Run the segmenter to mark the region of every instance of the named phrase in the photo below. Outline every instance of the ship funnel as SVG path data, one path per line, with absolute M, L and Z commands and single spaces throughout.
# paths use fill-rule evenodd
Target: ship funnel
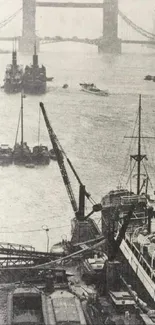
M 16 40 L 14 40 L 13 45 L 12 58 L 12 64 L 13 66 L 17 66 L 17 57 L 16 44 Z
M 38 57 L 36 49 L 36 43 L 35 41 L 34 48 L 33 61 L 33 66 L 37 67 L 38 65 Z

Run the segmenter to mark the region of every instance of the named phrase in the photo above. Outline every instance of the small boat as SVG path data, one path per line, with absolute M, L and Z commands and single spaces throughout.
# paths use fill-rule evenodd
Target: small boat
M 63 89 L 67 89 L 69 87 L 68 84 L 64 84 L 62 87 Z
M 85 92 L 91 93 L 99 96 L 108 96 L 109 94 L 108 90 L 100 90 L 99 87 L 98 89 L 94 83 L 80 83 L 80 85 L 82 88 L 81 90 Z
M 18 324 L 23 325 L 27 325 L 31 324 L 36 325 L 44 325 L 44 322 L 42 308 L 42 297 L 41 293 L 37 288 L 29 287 L 19 287 L 10 292 L 8 296 L 7 307 L 7 325 L 14 325 Z
M 48 165 L 50 162 L 50 155 L 48 149 L 48 147 L 47 146 L 39 145 L 34 147 L 33 146 L 32 158 L 34 163 L 37 165 L 41 164 L 42 165 Z
M 18 124 L 16 138 L 15 144 L 13 152 L 13 158 L 14 164 L 19 165 L 24 165 L 29 164 L 33 162 L 32 159 L 32 154 L 30 149 L 26 142 L 24 142 L 24 138 L 23 121 L 23 100 L 24 96 L 22 92 L 21 95 L 21 107 L 20 112 L 19 121 L 21 120 L 21 142 L 19 143 L 17 143 L 17 139 L 18 133 L 19 123 Z
M 54 78 L 55 77 L 46 77 L 46 81 L 48 82 L 52 82 Z
M 12 164 L 13 158 L 13 150 L 6 144 L 2 144 L 0 147 L 0 165 L 7 165 Z
M 146 75 L 144 79 L 144 80 L 151 81 L 153 78 L 154 77 L 150 75 Z

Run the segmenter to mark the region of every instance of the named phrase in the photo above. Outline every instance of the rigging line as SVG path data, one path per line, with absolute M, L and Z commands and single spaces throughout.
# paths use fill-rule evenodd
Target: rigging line
M 144 169 L 148 178 L 152 189 L 154 189 L 154 188 L 149 175 L 145 165 L 143 161 L 142 161 Z
M 39 115 L 38 128 L 38 147 L 40 143 L 40 131 L 41 117 L 41 109 L 39 105 Z
M 43 232 L 43 229 L 39 228 L 39 229 L 30 230 L 20 231 L 15 230 L 17 231 L 0 231 L 0 234 L 10 234 L 12 233 L 17 234 L 17 232 L 20 233 L 30 233 L 39 232 Z M 67 224 L 63 226 L 53 227 L 48 228 L 49 230 L 56 229 L 65 228 L 71 225 L 69 224 Z
M 14 148 L 16 146 L 17 142 L 18 135 L 20 122 L 21 118 L 21 109 L 20 111 L 18 121 L 16 134 Z
M 61 218 L 63 217 L 59 215 L 59 216 L 48 217 L 39 219 L 36 221 L 40 223 L 41 222 L 45 222 L 46 221 L 47 223 L 47 219 L 51 219 L 53 220 L 49 220 L 49 222 L 52 221 L 54 220 L 52 219 L 56 219 Z M 29 224 L 27 225 L 31 224 L 31 221 L 24 221 L 23 222 L 12 224 L 12 226 L 16 227 L 17 225 L 17 227 L 22 225 L 25 224 L 23 225 Z M 8 229 L 8 227 L 2 226 L 1 229 L 4 228 L 4 229 Z
M 74 174 L 80 184 L 81 182 L 81 181 L 77 174 L 69 158 L 68 158 L 66 153 L 63 148 L 54 132 L 55 131 L 53 131 L 55 138 L 59 146 L 61 151 L 64 155 L 64 156 L 66 159 L 69 165 L 72 170 L 73 173 L 73 168 L 74 170 Z M 97 204 L 97 202 L 90 196 L 86 198 L 89 200 L 92 205 Z
M 138 119 L 138 111 L 137 114 L 136 119 L 135 121 L 133 131 L 130 142 L 129 147 L 127 151 L 127 153 L 125 159 L 123 170 L 121 174 L 119 179 L 119 183 L 121 183 L 121 181 L 124 176 L 124 174 L 126 170 L 127 164 L 130 164 L 129 160 L 129 156 L 131 151 L 132 142 L 132 140 L 134 145 L 136 140 L 135 138 L 133 141 L 133 138 L 135 131 Z M 124 137 L 125 139 L 125 136 Z
M 148 165 L 149 170 L 151 167 L 154 171 L 155 170 L 154 167 L 154 161 L 152 152 L 150 148 L 150 147 L 149 145 L 149 150 L 151 158 L 152 166 L 150 166 Z M 144 146 L 144 148 L 147 154 L 147 150 L 145 142 L 146 140 L 147 139 L 143 138 Z M 150 178 L 148 175 L 150 183 L 151 184 Z
M 126 187 L 127 181 L 125 184 L 124 180 L 124 177 L 126 173 L 127 175 L 129 170 L 131 170 L 130 167 L 130 163 L 129 161 L 127 168 L 124 172 L 124 176 L 123 174 L 122 177 L 120 181 L 120 186 L 122 186 L 122 183 L 124 188 L 124 184 Z M 130 172 L 129 174 L 130 175 Z M 130 177 L 130 176 L 129 176 L 129 177 Z
M 149 145 L 149 151 L 151 158 L 152 166 L 150 167 L 153 167 L 154 170 L 154 161 L 152 152 L 150 148 L 151 148 Z M 146 153 L 147 154 L 147 147 L 145 142 L 146 140 L 147 139 L 143 138 L 144 149 Z M 147 155 L 147 156 L 148 156 L 149 155 Z
M 46 221 L 46 223 L 48 218 L 49 220 L 49 222 L 54 220 L 55 219 L 59 219 L 63 217 L 59 215 L 57 217 L 55 214 L 55 216 L 43 218 L 37 220 L 37 222 L 42 222 Z M 20 226 L 24 224 L 29 224 L 32 222 L 30 221 L 25 221 L 27 222 L 24 221 L 19 223 L 13 224 L 13 226 Z M 4 228 L 9 228 L 7 227 L 1 227 Z
M 126 183 L 126 185 L 128 185 L 128 181 L 129 182 L 133 171 L 135 167 L 136 161 L 135 161 L 130 173 Z

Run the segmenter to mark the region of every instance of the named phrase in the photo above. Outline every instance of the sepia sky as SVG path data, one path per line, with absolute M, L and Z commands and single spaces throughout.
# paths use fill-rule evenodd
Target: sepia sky
M 38 8 L 37 11 L 36 26 L 36 30 L 39 37 L 44 35 L 49 36 L 63 35 L 61 36 L 71 36 L 88 37 L 93 38 L 101 36 L 102 30 L 102 20 L 103 14 L 101 9 L 73 9 L 51 8 Z M 153 16 L 155 17 L 154 11 L 155 7 L 155 0 L 119 0 L 119 9 L 130 18 L 133 22 L 147 30 L 152 32 L 153 26 Z M 0 23 L 5 19 L 6 19 L 18 10 L 22 5 L 22 0 L 0 0 Z M 22 13 L 20 12 L 14 20 L 7 26 L 1 29 L 0 30 L 0 36 L 16 36 L 21 34 L 22 22 Z M 137 33 L 133 31 L 129 27 L 127 28 L 125 23 L 119 20 L 119 36 L 129 39 L 129 38 L 133 38 L 138 39 Z M 100 2 L 103 0 L 81 0 L 81 1 L 86 2 Z M 74 2 L 81 2 L 78 0 L 71 0 Z M 61 0 L 56 1 L 61 2 Z M 62 0 L 68 2 L 67 0 Z

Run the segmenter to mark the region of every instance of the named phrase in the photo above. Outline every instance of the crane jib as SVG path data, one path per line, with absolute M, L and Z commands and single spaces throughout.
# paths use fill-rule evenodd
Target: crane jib
M 40 103 L 40 105 L 45 122 L 49 135 L 53 148 L 55 153 L 60 170 L 63 180 L 64 183 L 66 187 L 67 191 L 72 207 L 75 214 L 75 216 L 77 216 L 78 208 L 76 201 L 67 173 L 64 162 L 64 158 L 62 153 L 59 147 L 59 143 L 57 138 L 51 126 L 45 110 L 43 103 Z

